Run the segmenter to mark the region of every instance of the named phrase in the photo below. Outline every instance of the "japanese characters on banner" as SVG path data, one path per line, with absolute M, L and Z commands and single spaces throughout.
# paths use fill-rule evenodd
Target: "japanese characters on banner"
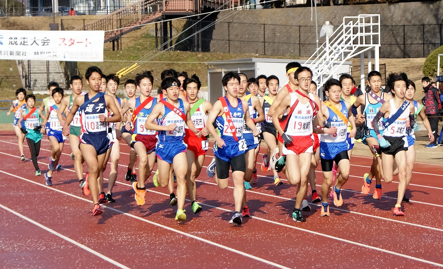
M 32 31 L 10 30 L 0 30 L 0 59 L 7 60 L 43 60 L 66 61 L 103 62 L 104 31 Z

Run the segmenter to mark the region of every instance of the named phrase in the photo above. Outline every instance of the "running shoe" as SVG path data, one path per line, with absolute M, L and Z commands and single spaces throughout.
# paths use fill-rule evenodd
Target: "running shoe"
M 239 212 L 235 212 L 230 221 L 228 222 L 231 224 L 236 223 L 234 224 L 241 225 L 242 223 L 242 214 Z
M 249 207 L 248 206 L 244 206 L 246 207 L 243 207 L 242 212 L 242 217 L 250 217 Z
M 114 203 L 115 201 L 116 200 L 112 198 L 112 193 L 108 193 L 107 195 L 106 193 L 106 197 L 107 203 Z
M 62 167 L 59 163 L 56 168 L 56 171 L 59 172 L 60 172 Z
M 107 202 L 106 197 L 104 192 L 101 192 L 99 195 L 99 203 L 102 204 Z
M 330 215 L 329 205 L 327 204 L 328 205 L 323 205 L 323 204 L 322 202 L 321 209 L 321 217 L 329 217 Z
M 404 195 L 402 201 L 405 202 L 409 202 L 409 199 L 405 197 L 407 196 Z
M 85 179 L 81 180 L 79 185 L 80 185 L 81 190 L 82 190 L 83 195 L 90 195 L 90 192 L 88 183 L 89 173 L 86 173 L 86 175 Z
M 192 204 L 192 209 L 195 214 L 199 213 L 202 209 L 202 208 L 195 200 Z
M 381 188 L 375 188 L 373 195 L 373 199 L 380 200 L 381 200 L 381 196 L 382 190 Z
M 48 173 L 45 173 L 44 176 L 46 181 L 46 185 L 48 186 L 52 186 L 52 177 L 49 176 Z
M 99 215 L 103 213 L 103 210 L 99 204 L 95 204 L 92 210 L 92 215 L 95 216 Z
M 369 176 L 369 174 L 367 173 L 365 173 L 363 178 L 364 182 L 364 183 L 362 187 L 362 193 L 364 194 L 368 194 L 370 190 L 370 186 L 371 186 L 368 182 L 367 184 L 367 179 Z
M 133 182 L 137 182 L 137 177 L 136 173 L 132 173 L 131 176 L 131 177 L 130 181 Z
M 245 181 L 244 182 L 244 186 L 246 190 L 248 190 L 252 189 L 252 188 L 249 182 Z
M 185 210 L 177 210 L 176 216 L 175 219 L 177 221 L 184 221 L 186 220 L 186 216 L 185 212 L 184 214 Z
M 213 159 L 209 165 L 207 167 L 207 175 L 211 178 L 213 178 L 215 175 L 215 170 L 216 162 L 214 157 Z
M 70 153 L 72 154 L 70 155 L 72 160 L 75 160 L 75 156 L 74 153 Z
M 312 203 L 319 203 L 321 200 L 322 199 L 318 196 L 317 192 L 314 192 L 312 195 L 311 199 Z
M 333 197 L 334 205 L 338 207 L 339 207 L 343 205 L 343 201 L 341 191 L 337 193 L 335 190 L 335 186 L 332 192 L 333 193 Z
M 174 193 L 171 193 L 170 195 L 170 199 L 169 203 L 171 206 L 175 206 L 177 203 L 177 199 Z
M 55 160 L 52 159 L 52 157 L 50 157 L 50 161 L 48 165 L 48 169 L 51 171 L 54 171 L 55 170 L 54 166 Z
M 311 211 L 311 207 L 310 207 L 308 202 L 306 198 L 304 199 L 303 199 L 301 207 L 303 211 L 309 212 Z
M 292 213 L 292 217 L 294 221 L 301 222 L 306 222 L 306 218 L 304 218 L 300 210 L 294 210 Z
M 40 170 L 36 170 L 35 175 L 36 176 L 41 176 L 41 171 Z
M 155 187 L 158 187 L 159 186 L 157 178 L 158 176 L 158 170 L 157 168 L 156 172 L 153 177 L 153 183 Z
M 261 170 L 264 172 L 267 172 L 269 168 L 269 163 L 267 159 L 268 155 L 266 154 L 264 154 L 263 157 L 261 166 Z
M 21 161 L 25 161 L 25 156 L 23 155 L 21 155 L 21 159 L 20 157 Z
M 137 185 L 137 182 L 133 182 L 132 185 L 133 188 L 135 192 L 135 196 L 134 197 L 138 205 L 140 206 L 145 204 L 145 196 L 146 192 L 145 188 L 139 189 Z
M 397 206 L 393 208 L 393 212 L 394 216 L 404 216 L 404 212 L 402 212 L 401 207 L 397 205 L 395 205 Z
M 286 156 L 280 156 L 278 160 L 276 161 L 275 166 L 275 170 L 277 173 L 281 172 L 284 168 L 285 166 Z
M 283 183 L 280 179 L 279 177 L 275 177 L 274 180 L 274 185 L 277 186 L 283 185 Z
M 426 144 L 425 148 L 436 148 L 439 146 L 437 144 L 431 143 L 427 145 Z
M 272 154 L 270 159 L 270 163 L 269 164 L 270 168 L 275 170 L 275 165 L 279 158 L 279 150 L 277 147 Z
M 125 180 L 127 181 L 131 181 L 132 172 L 133 171 L 128 168 L 127 172 L 125 176 Z
M 252 177 L 250 183 L 255 184 L 257 184 L 258 179 L 256 171 L 254 173 L 253 171 Z

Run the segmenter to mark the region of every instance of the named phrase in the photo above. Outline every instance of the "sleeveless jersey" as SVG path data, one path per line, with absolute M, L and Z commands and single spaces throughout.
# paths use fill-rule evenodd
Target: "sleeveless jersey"
M 254 108 L 252 104 L 252 96 L 246 96 L 242 99 L 245 100 L 247 100 L 248 104 L 248 109 L 250 117 L 253 119 L 257 118 L 258 114 L 256 110 Z M 243 133 L 245 134 L 250 133 L 252 133 L 252 129 L 249 128 L 246 124 L 246 122 L 245 121 Z M 257 122 L 256 126 L 260 133 L 261 127 L 259 123 L 258 123 Z
M 341 119 L 337 114 L 328 107 L 327 107 L 329 115 L 328 119 L 327 120 L 331 123 L 331 127 L 336 127 L 338 131 L 334 134 L 323 134 L 319 137 L 321 142 L 342 142 L 346 140 L 347 138 L 347 126 Z M 348 111 L 346 105 L 344 101 L 340 101 L 342 107 L 340 111 L 347 119 L 348 117 Z
M 351 95 L 350 98 L 350 105 L 352 106 L 356 100 L 357 98 L 353 95 Z M 352 126 L 350 122 L 348 122 L 348 127 L 347 131 L 348 133 L 352 130 Z
M 301 103 L 298 98 L 295 92 L 290 92 L 291 102 L 290 107 L 294 106 L 294 103 L 298 102 L 292 114 L 289 119 L 288 123 L 286 127 L 285 133 L 291 136 L 307 136 L 313 133 L 312 121 L 314 117 L 314 108 L 309 101 L 305 104 Z M 312 101 L 313 95 L 309 92 L 309 97 Z
M 145 124 L 148 117 L 152 112 L 153 107 L 157 104 L 157 98 L 152 99 L 151 107 L 148 109 L 144 108 L 140 110 L 140 111 L 137 115 L 134 126 L 133 132 L 134 134 L 147 135 L 156 135 L 158 131 L 149 130 L 145 128 Z M 135 101 L 135 108 L 136 108 L 141 105 L 140 98 L 141 97 L 137 97 Z
M 179 116 L 174 112 L 168 108 L 169 107 L 164 106 L 164 115 L 159 121 L 159 125 L 166 126 L 175 123 L 177 127 L 171 131 L 159 131 L 158 136 L 159 141 L 164 142 L 174 142 L 183 141 L 184 136 L 185 132 L 185 121 Z M 179 98 L 179 105 L 178 109 L 185 115 L 185 110 L 183 100 Z
M 61 126 L 60 122 L 57 116 L 57 111 L 58 107 L 55 105 L 54 105 L 49 108 L 49 111 L 50 109 L 48 122 L 49 124 L 49 128 L 52 130 L 57 131 L 61 131 L 63 128 L 63 126 Z
M 205 113 L 203 113 L 203 106 L 202 108 L 203 102 L 197 109 L 191 117 L 191 119 L 194 125 L 194 127 L 200 131 L 201 130 L 205 127 L 207 119 L 207 117 Z M 185 128 L 188 129 L 187 125 Z M 192 131 L 191 133 L 193 133 Z M 192 106 L 191 107 L 192 109 Z
M 374 129 L 372 124 L 373 120 L 380 109 L 382 105 L 381 103 L 373 104 L 369 102 L 369 96 L 367 92 L 365 95 L 365 104 L 366 106 L 364 112 L 366 116 L 366 121 L 365 121 L 368 128 L 369 129 Z M 383 119 L 380 119 L 379 124 L 380 129 L 384 128 L 382 127 Z M 383 99 L 384 95 L 383 91 L 381 94 L 381 98 Z
M 25 121 L 25 128 L 28 129 L 33 129 L 39 126 L 40 126 L 40 118 L 39 113 L 37 108 L 36 111 L 29 116 Z M 25 115 L 27 115 L 30 111 L 27 107 L 25 110 Z
M 273 125 L 272 121 L 272 117 L 269 116 L 268 113 L 271 106 L 271 104 L 270 104 L 265 100 L 267 99 L 264 99 L 263 104 L 263 108 L 265 116 L 265 120 L 263 124 L 266 125 Z
M 100 115 L 107 116 L 108 112 L 106 108 L 105 96 L 102 96 L 87 105 L 80 113 L 80 118 L 82 133 L 95 134 L 102 134 L 107 135 L 107 122 L 100 122 L 99 117 Z M 84 94 L 84 102 L 89 100 L 88 94 Z
M 23 111 L 25 111 L 27 107 L 26 102 L 19 108 L 18 108 L 14 114 L 14 118 L 17 119 L 19 119 Z M 20 104 L 18 100 L 16 100 L 12 103 L 14 104 L 14 108 L 15 108 Z
M 413 127 L 412 125 L 410 129 L 409 127 L 409 131 L 408 135 L 414 138 L 415 140 L 415 132 Z M 416 112 L 419 110 L 419 106 L 417 101 L 413 100 L 413 104 Z M 417 117 L 417 115 L 414 115 L 415 120 Z M 423 106 L 422 104 L 421 106 Z
M 81 126 L 80 117 L 80 112 L 81 111 L 77 110 L 70 125 L 75 127 L 79 127 Z M 71 93 L 70 98 L 70 102 L 68 110 L 69 111 L 71 110 L 73 103 L 73 96 Z
M 409 106 L 408 108 L 404 110 L 400 116 L 390 125 L 389 124 L 388 129 L 385 129 L 383 133 L 384 136 L 393 137 L 402 137 L 406 136 L 406 127 L 407 121 L 409 118 Z M 390 118 L 396 113 L 398 109 L 396 108 L 394 103 L 394 99 L 389 100 L 390 106 L 390 113 L 389 118 Z
M 238 103 L 237 107 L 233 107 L 230 103 L 226 96 L 224 97 L 228 106 L 229 111 L 231 115 L 232 121 L 236 129 L 236 136 L 240 141 L 243 135 L 244 119 L 244 113 L 241 99 L 237 98 Z M 224 114 L 221 116 L 217 116 L 216 119 L 217 131 L 219 132 L 220 136 L 226 144 L 233 144 L 238 143 L 233 136 L 228 126 L 226 119 L 226 115 Z

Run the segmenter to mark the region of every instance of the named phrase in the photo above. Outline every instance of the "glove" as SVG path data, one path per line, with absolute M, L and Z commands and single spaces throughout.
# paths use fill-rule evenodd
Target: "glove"
M 291 136 L 290 136 L 285 133 L 283 133 L 282 136 L 285 146 L 286 145 L 290 144 L 292 141 L 293 140 Z
M 324 121 L 323 124 L 325 128 L 331 128 L 331 123 L 328 121 Z
M 416 133 L 419 129 L 419 128 L 418 124 L 415 123 L 413 127 L 413 128 Z
M 42 126 L 38 126 L 33 129 L 35 132 L 39 132 L 42 128 Z
M 23 128 L 20 128 L 22 132 L 22 133 L 26 135 L 28 132 L 27 133 L 27 129 Z
M 380 147 L 385 148 L 387 148 L 391 146 L 391 145 L 386 139 L 382 137 L 383 138 L 379 139 L 379 143 Z

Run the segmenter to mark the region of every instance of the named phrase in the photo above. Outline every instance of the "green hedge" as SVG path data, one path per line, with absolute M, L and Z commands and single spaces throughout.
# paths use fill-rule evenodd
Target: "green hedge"
M 422 72 L 423 72 L 424 76 L 431 77 L 435 77 L 437 74 L 437 72 L 438 54 L 443 54 L 443 46 L 440 46 L 440 47 L 436 49 L 431 53 L 429 55 L 426 59 L 425 63 L 424 64 Z M 443 67 L 443 58 L 442 58 L 440 63 L 440 67 Z

